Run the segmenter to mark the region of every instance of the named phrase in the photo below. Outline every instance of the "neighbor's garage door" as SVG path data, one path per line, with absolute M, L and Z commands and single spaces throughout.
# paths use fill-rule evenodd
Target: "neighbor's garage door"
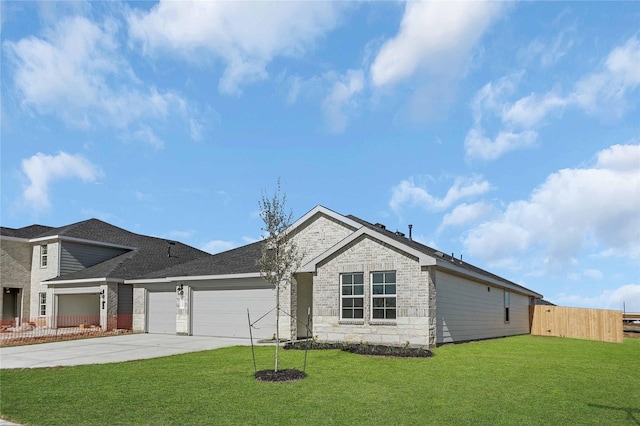
M 250 313 L 252 322 L 257 320 L 275 307 L 274 289 L 246 289 L 244 290 L 194 290 L 193 294 L 192 317 L 192 334 L 204 336 L 237 337 L 250 338 L 248 325 L 247 308 Z M 275 311 L 272 311 L 253 326 L 253 337 L 259 339 L 272 338 L 275 332 Z
M 148 333 L 171 334 L 176 334 L 176 295 L 175 291 L 167 291 L 163 292 L 157 291 L 148 291 Z
M 67 294 L 57 296 L 57 327 L 63 327 L 78 326 L 82 324 L 91 325 L 100 325 L 100 301 L 99 294 Z

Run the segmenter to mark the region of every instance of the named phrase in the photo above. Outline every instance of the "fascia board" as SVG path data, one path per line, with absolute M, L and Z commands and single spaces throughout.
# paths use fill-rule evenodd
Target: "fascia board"
M 172 281 L 193 281 L 216 280 L 238 279 L 249 278 L 260 278 L 262 274 L 258 273 L 243 273 L 239 274 L 235 274 L 213 275 L 191 276 L 187 276 L 167 277 Z
M 119 248 L 123 249 L 132 250 L 136 249 L 138 247 L 134 247 L 117 244 L 79 238 L 66 236 L 55 235 L 53 236 L 48 236 L 31 239 L 28 242 L 35 243 L 53 240 L 58 240 L 62 241 L 75 242 L 84 244 L 95 245 L 105 247 Z
M 156 278 L 152 279 L 130 279 L 124 280 L 124 284 L 135 284 L 154 283 L 166 283 L 171 282 L 171 279 L 167 278 Z
M 3 240 L 16 242 L 29 243 L 30 240 L 26 238 L 13 237 L 9 236 L 0 235 L 0 240 Z
M 321 205 L 318 205 L 312 209 L 293 223 L 286 231 L 288 233 L 294 230 L 318 213 L 323 214 L 343 223 L 348 226 L 354 229 L 359 229 L 362 225 L 344 216 Z
M 240 274 L 209 275 L 193 276 L 176 276 L 151 279 L 130 279 L 123 282 L 127 284 L 160 283 L 164 283 L 182 281 L 199 281 L 222 280 L 234 279 L 253 278 L 259 278 L 261 277 L 260 273 L 244 273 Z
M 517 284 L 509 282 L 505 280 L 499 280 L 461 267 L 452 262 L 446 260 L 436 259 L 436 267 L 439 269 L 455 273 L 456 275 L 468 277 L 474 280 L 493 285 L 538 298 L 542 298 L 542 295 Z
M 436 265 L 436 259 L 428 255 L 401 243 L 384 235 L 371 230 L 369 228 L 362 226 L 362 227 L 329 249 L 301 267 L 297 272 L 315 272 L 317 264 L 326 258 L 330 256 L 345 246 L 354 241 L 362 235 L 366 235 L 373 239 L 383 242 L 400 250 L 417 258 L 420 266 L 431 266 Z
M 64 285 L 75 284 L 98 283 L 124 283 L 126 280 L 113 278 L 102 277 L 100 278 L 93 278 L 70 280 L 43 281 L 42 280 L 41 284 L 50 285 Z

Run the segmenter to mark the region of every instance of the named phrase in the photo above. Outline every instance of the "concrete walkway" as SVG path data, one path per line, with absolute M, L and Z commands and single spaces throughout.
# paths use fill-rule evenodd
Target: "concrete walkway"
M 0 369 L 32 368 L 110 363 L 152 358 L 213 349 L 231 346 L 250 346 L 250 339 L 234 338 L 183 336 L 153 334 L 129 334 L 123 335 L 20 346 L 0 348 Z

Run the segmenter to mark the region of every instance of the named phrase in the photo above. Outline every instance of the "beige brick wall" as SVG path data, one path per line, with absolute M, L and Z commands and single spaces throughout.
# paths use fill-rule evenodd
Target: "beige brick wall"
M 133 305 L 132 328 L 134 332 L 145 332 L 146 322 L 146 288 L 140 285 L 136 284 L 133 287 Z
M 20 316 L 24 318 L 30 318 L 30 297 L 31 283 L 30 279 L 31 267 L 31 246 L 28 242 L 10 241 L 2 239 L 0 242 L 0 287 L 15 288 L 20 288 L 20 297 L 22 309 Z M 0 288 L 0 319 L 2 316 L 2 297 L 4 294 Z
M 333 246 L 353 232 L 353 231 L 342 223 L 330 217 L 320 214 L 301 226 L 297 231 L 294 239 L 303 258 L 303 264 L 313 259 Z M 279 324 L 279 330 L 281 338 L 294 339 L 297 337 L 297 332 L 298 326 L 296 318 L 297 310 L 297 285 L 294 277 L 291 284 L 281 290 L 280 297 L 280 302 L 281 306 L 286 312 L 281 314 Z
M 369 236 L 363 236 L 335 254 L 318 266 L 317 274 L 314 278 L 313 293 L 313 334 L 319 341 L 343 341 L 401 345 L 408 343 L 417 346 L 428 346 L 435 342 L 435 325 L 431 324 L 433 317 L 429 309 L 430 295 L 433 286 L 430 282 L 428 269 L 422 270 L 416 258 Z M 378 271 L 395 271 L 397 283 L 397 320 L 386 322 L 371 319 L 371 300 L 370 273 Z M 364 297 L 365 317 L 363 321 L 340 321 L 340 296 L 339 275 L 347 272 L 363 272 L 365 279 L 365 293 Z
M 351 234 L 353 231 L 340 222 L 332 218 L 322 215 L 319 216 L 298 230 L 294 238 L 299 249 L 304 256 L 305 263 L 313 259 Z

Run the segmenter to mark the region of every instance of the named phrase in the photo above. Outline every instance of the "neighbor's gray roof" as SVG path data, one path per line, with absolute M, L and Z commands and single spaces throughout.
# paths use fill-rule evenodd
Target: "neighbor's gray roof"
M 140 278 L 145 279 L 150 279 L 171 277 L 194 276 L 223 275 L 253 273 L 259 273 L 260 269 L 258 265 L 258 260 L 261 256 L 263 242 L 260 241 L 237 248 L 182 264 L 172 267 L 148 273 Z
M 210 254 L 179 242 L 134 233 L 97 219 L 83 221 L 57 228 L 36 225 L 13 231 L 28 230 L 18 233 L 33 239 L 48 237 L 70 237 L 103 243 L 107 243 L 134 248 L 132 250 L 108 260 L 78 271 L 51 279 L 48 282 L 72 280 L 80 280 L 97 278 L 128 279 L 136 278 L 157 270 L 163 269 L 198 259 L 210 256 Z M 35 233 L 36 227 L 40 227 L 39 232 Z M 168 251 L 171 247 L 170 256 Z
M 5 236 L 17 238 L 30 239 L 34 238 L 39 235 L 49 230 L 54 229 L 53 227 L 34 224 L 32 225 L 20 228 L 16 228 L 0 227 L 0 235 Z

